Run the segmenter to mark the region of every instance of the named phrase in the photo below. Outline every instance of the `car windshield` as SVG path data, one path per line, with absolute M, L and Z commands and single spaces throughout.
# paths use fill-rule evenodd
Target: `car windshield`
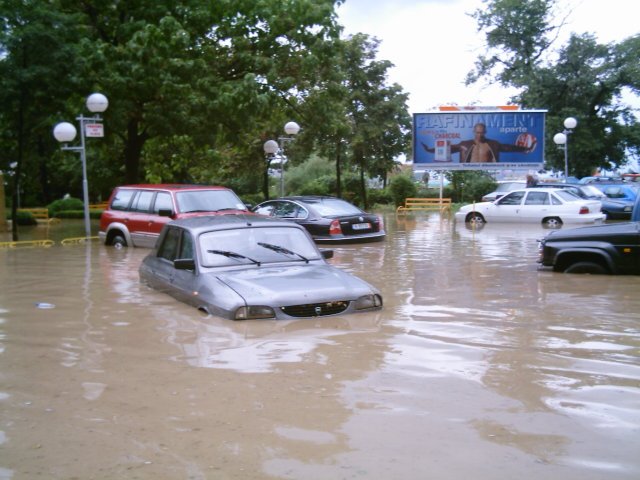
M 315 245 L 309 238 L 305 231 L 292 227 L 255 227 L 207 232 L 199 236 L 200 250 L 202 254 L 201 264 L 205 267 L 214 267 L 271 263 L 280 262 L 301 262 L 321 258 Z
M 198 212 L 207 211 L 214 212 L 220 210 L 230 209 L 239 210 L 246 210 L 246 207 L 237 195 L 233 191 L 221 189 L 222 190 L 199 190 L 185 191 L 176 193 L 176 199 L 180 213 Z
M 599 189 L 595 187 L 590 185 L 586 185 L 586 186 L 581 187 L 582 190 L 585 195 L 592 197 L 602 197 L 605 195 Z
M 362 214 L 362 211 L 353 205 L 345 201 L 336 199 L 324 199 L 317 202 L 309 202 L 321 216 L 328 217 L 346 215 L 357 215 Z

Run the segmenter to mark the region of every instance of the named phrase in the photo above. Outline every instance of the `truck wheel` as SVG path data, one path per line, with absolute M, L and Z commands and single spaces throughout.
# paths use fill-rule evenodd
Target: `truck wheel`
M 586 261 L 578 262 L 571 265 L 564 270 L 564 273 L 593 274 L 607 274 L 609 273 L 605 267 L 598 263 Z

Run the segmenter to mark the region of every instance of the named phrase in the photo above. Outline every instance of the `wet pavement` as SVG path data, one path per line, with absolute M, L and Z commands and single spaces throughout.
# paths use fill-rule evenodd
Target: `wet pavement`
M 82 236 L 83 224 L 67 220 L 60 225 L 33 227 L 20 238 L 52 238 L 52 248 L 0 248 L 0 479 L 400 479 L 640 479 L 640 278 L 558 274 L 538 270 L 536 240 L 548 232 L 537 226 L 489 225 L 477 232 L 433 214 L 386 216 L 387 240 L 376 244 L 337 246 L 331 263 L 360 276 L 382 290 L 386 307 L 375 313 L 317 319 L 235 322 L 205 315 L 139 283 L 137 269 L 147 250 L 108 248 L 97 243 L 61 245 L 61 238 Z

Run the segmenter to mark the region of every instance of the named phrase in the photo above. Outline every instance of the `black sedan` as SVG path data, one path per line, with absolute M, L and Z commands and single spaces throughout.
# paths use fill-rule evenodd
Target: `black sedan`
M 316 243 L 349 243 L 379 241 L 384 239 L 385 235 L 384 227 L 382 218 L 377 215 L 365 212 L 347 201 L 332 196 L 291 196 L 266 201 L 254 207 L 252 211 L 258 214 L 292 221 L 306 228 Z

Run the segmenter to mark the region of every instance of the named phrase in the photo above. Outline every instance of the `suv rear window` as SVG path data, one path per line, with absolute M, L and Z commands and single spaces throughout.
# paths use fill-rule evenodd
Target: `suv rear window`
M 111 204 L 111 210 L 127 210 L 132 198 L 136 192 L 135 190 L 118 190 Z

